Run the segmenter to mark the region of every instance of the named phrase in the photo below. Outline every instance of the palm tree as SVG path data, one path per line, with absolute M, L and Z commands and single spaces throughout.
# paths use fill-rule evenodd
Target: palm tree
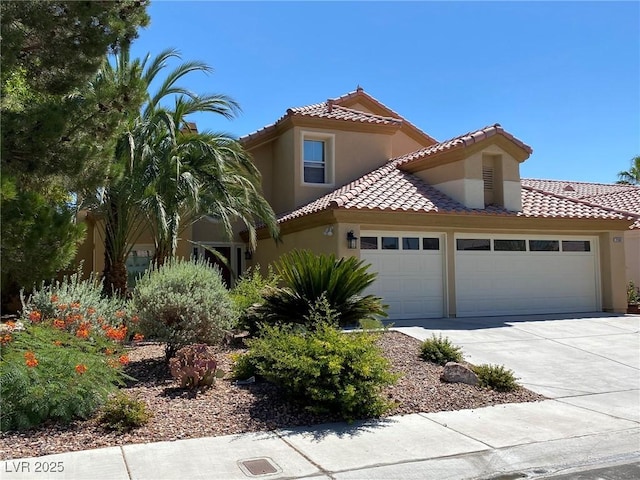
M 167 258 L 175 256 L 180 233 L 187 227 L 204 216 L 215 218 L 229 237 L 233 236 L 233 223 L 240 220 L 249 232 L 251 249 L 256 247 L 256 223 L 263 223 L 269 230 L 273 237 L 277 237 L 278 228 L 272 208 L 262 195 L 260 188 L 260 173 L 239 143 L 227 134 L 208 132 L 197 133 L 185 128 L 174 128 L 172 132 L 166 132 L 154 146 L 153 162 L 148 163 L 149 171 L 153 173 L 153 178 L 147 178 L 148 187 L 145 202 L 145 208 L 155 240 L 154 264 L 163 264 Z M 183 112 L 190 110 L 178 99 L 174 113 L 173 125 L 184 124 Z
M 155 263 L 162 263 L 167 257 L 175 255 L 179 234 L 187 226 L 205 214 L 220 217 L 227 233 L 231 234 L 232 220 L 239 219 L 249 228 L 253 247 L 255 243 L 255 226 L 258 220 L 267 225 L 273 236 L 278 235 L 274 212 L 260 193 L 260 174 L 238 142 L 228 135 L 207 133 L 197 134 L 188 131 L 187 116 L 196 113 L 211 113 L 233 118 L 239 110 L 237 103 L 225 95 L 197 95 L 177 83 L 192 72 L 210 73 L 212 68 L 201 62 L 184 62 L 168 73 L 158 89 L 153 94 L 149 91 L 152 83 L 166 67 L 169 59 L 180 57 L 176 50 L 165 50 L 149 62 L 149 55 L 143 60 L 129 61 L 127 48 L 119 60 L 112 76 L 116 82 L 122 77 L 138 77 L 145 89 L 146 97 L 141 109 L 132 119 L 129 131 L 120 138 L 112 169 L 114 173 L 100 195 L 100 204 L 105 223 L 104 229 L 105 251 L 104 288 L 107 293 L 127 294 L 126 259 L 141 232 L 141 216 L 146 218 L 155 238 Z M 173 97 L 174 108 L 163 106 Z
M 640 185 L 640 156 L 636 156 L 631 160 L 632 166 L 628 171 L 622 171 L 618 173 L 619 180 L 615 183 L 621 184 L 636 185 Z

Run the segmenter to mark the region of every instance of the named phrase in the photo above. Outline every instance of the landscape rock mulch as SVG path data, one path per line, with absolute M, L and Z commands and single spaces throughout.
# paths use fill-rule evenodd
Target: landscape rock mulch
M 193 392 L 178 388 L 164 362 L 164 345 L 156 343 L 144 343 L 131 347 L 129 355 L 131 361 L 126 372 L 136 379 L 124 387 L 127 393 L 144 401 L 154 415 L 147 425 L 123 434 L 106 431 L 95 418 L 75 422 L 68 426 L 48 425 L 25 431 L 0 433 L 0 459 L 6 460 L 135 443 L 144 443 L 272 430 L 279 428 L 313 425 L 341 420 L 330 415 L 314 415 L 287 401 L 276 387 L 266 382 L 238 385 L 229 379 L 219 380 L 208 390 Z M 403 374 L 396 385 L 384 389 L 384 395 L 399 403 L 388 415 L 470 409 L 499 404 L 538 401 L 545 397 L 523 388 L 513 392 L 503 393 L 464 384 L 445 383 L 439 380 L 444 367 L 422 361 L 419 356 L 419 341 L 401 333 L 390 331 L 380 336 L 379 344 L 395 370 Z M 232 364 L 231 355 L 243 350 L 226 348 L 217 351 L 217 359 L 221 368 L 229 373 Z

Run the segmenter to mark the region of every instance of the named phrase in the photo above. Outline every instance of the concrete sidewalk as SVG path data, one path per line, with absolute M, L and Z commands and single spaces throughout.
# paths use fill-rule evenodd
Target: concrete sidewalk
M 544 402 L 502 405 L 471 410 L 390 417 L 379 421 L 333 424 L 263 433 L 131 445 L 2 462 L 0 472 L 1 479 L 74 479 L 117 480 L 291 478 L 362 479 L 457 479 L 496 478 L 501 474 L 512 473 L 511 478 L 540 478 L 584 466 L 640 462 L 640 316 L 593 315 L 577 317 L 506 317 L 423 321 L 404 326 L 396 321 L 396 329 L 421 339 L 441 332 L 463 347 L 467 359 L 474 363 L 502 363 L 516 372 L 525 386 L 550 398 Z

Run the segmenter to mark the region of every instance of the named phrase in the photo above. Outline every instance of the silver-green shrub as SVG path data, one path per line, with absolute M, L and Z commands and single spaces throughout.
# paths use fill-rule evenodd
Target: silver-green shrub
M 140 320 L 140 328 L 145 337 L 167 342 L 166 352 L 168 360 L 180 347 L 194 343 L 217 344 L 223 339 L 225 333 L 235 325 L 237 315 L 221 278 L 219 271 L 203 260 L 171 260 L 158 268 L 149 270 L 138 282 L 133 292 L 132 302 Z

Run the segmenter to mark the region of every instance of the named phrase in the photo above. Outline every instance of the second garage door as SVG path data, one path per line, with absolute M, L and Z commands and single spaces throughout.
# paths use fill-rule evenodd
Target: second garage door
M 589 312 L 600 310 L 598 289 L 597 238 L 577 237 L 564 238 L 540 236 L 529 238 L 516 238 L 484 237 L 480 234 L 467 237 L 457 236 L 455 257 L 457 317 L 470 316 L 551 313 Z
M 371 232 L 361 231 L 360 244 L 362 260 L 371 264 L 370 270 L 378 273 L 377 281 L 364 293 L 378 295 L 389 307 L 389 319 L 439 318 L 444 316 L 443 243 L 440 235 L 409 232 Z

